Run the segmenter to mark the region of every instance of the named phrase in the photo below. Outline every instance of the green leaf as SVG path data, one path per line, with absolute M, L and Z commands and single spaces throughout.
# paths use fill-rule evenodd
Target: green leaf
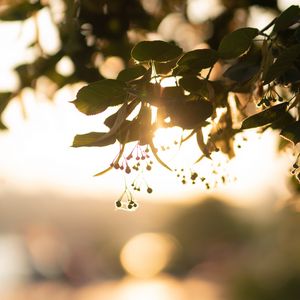
M 249 80 L 255 76 L 258 72 L 260 68 L 260 65 L 251 61 L 246 61 L 242 62 L 239 62 L 235 64 L 230 67 L 224 72 L 223 76 L 240 83 L 243 83 Z
M 116 135 L 117 140 L 122 144 L 125 144 L 133 141 L 137 141 L 139 138 L 139 129 L 136 123 L 137 122 L 126 120 L 125 120 L 122 125 L 119 129 Z
M 295 121 L 294 117 L 287 111 L 286 111 L 277 119 L 273 122 L 272 123 L 270 126 L 272 129 L 283 129 L 290 124 L 294 123 Z
M 293 123 L 284 128 L 280 133 L 281 136 L 290 141 L 294 143 L 295 145 L 300 142 L 300 121 L 297 121 Z
M 276 105 L 265 110 L 259 113 L 253 115 L 247 118 L 243 121 L 241 129 L 248 129 L 263 126 L 271 123 L 279 119 L 285 114 L 288 104 L 286 103 L 282 103 L 277 105 Z
M 131 81 L 138 78 L 142 76 L 146 73 L 147 69 L 141 65 L 137 65 L 137 66 L 132 67 L 122 70 L 118 75 L 117 79 L 123 81 Z
M 264 85 L 269 83 L 280 76 L 282 74 L 288 70 L 293 64 L 298 57 L 300 57 L 300 44 L 297 44 L 289 48 L 283 50 L 275 62 L 270 67 L 267 71 L 265 75 L 264 81 Z
M 240 56 L 246 52 L 250 47 L 252 43 L 253 38 L 256 37 L 259 31 L 255 28 L 247 27 L 245 28 L 241 28 L 235 31 L 230 33 L 227 35 L 222 39 L 218 49 L 219 56 L 224 59 L 232 59 Z
M 168 105 L 167 109 L 171 118 L 172 124 L 176 126 L 179 126 L 185 129 L 195 129 L 208 118 L 213 114 L 213 108 L 211 103 L 203 99 L 199 99 L 199 100 L 183 102 L 184 103 L 175 103 L 172 105 Z
M 298 21 L 299 21 L 300 17 L 300 7 L 295 5 L 292 5 L 280 14 L 277 18 L 273 29 L 272 34 L 278 33 L 278 32 L 286 29 Z
M 209 84 L 207 80 L 202 80 L 195 76 L 183 76 L 179 81 L 179 85 L 187 91 L 192 93 L 195 94 L 200 95 L 206 98 L 209 98 L 208 84 Z
M 116 139 L 114 136 L 109 136 L 106 138 L 102 138 L 107 135 L 107 133 L 99 132 L 91 132 L 89 133 L 75 136 L 74 139 L 72 147 L 90 147 L 94 146 L 101 147 L 109 145 L 115 143 Z
M 159 83 L 152 83 L 148 82 L 143 84 L 142 88 L 138 90 L 139 96 L 143 101 L 147 101 L 149 104 L 158 106 L 162 104 L 160 100 L 160 96 L 161 88 L 162 88 Z
M 171 103 L 180 103 L 184 101 L 185 101 L 184 91 L 182 87 L 178 86 L 172 86 L 170 87 L 166 87 L 162 88 L 160 98 L 160 100 L 164 102 L 163 103 L 167 105 Z
M 7 106 L 10 100 L 11 100 L 12 94 L 11 92 L 2 92 L 4 93 L 0 93 L 0 130 L 4 130 L 8 128 L 4 125 L 4 124 L 1 119 L 1 116 L 3 112 Z
M 99 113 L 103 111 L 108 107 L 118 105 L 123 103 L 127 100 L 127 96 L 126 83 L 119 80 L 105 79 L 90 84 L 80 89 L 76 96 L 76 100 L 72 101 L 78 110 L 83 113 L 87 115 L 91 115 Z
M 0 93 L 0 116 L 1 114 L 4 110 L 8 104 L 11 98 L 12 94 L 11 92 L 4 92 Z
M 191 69 L 199 71 L 203 69 L 211 67 L 215 64 L 218 59 L 218 52 L 212 49 L 199 49 L 188 52 L 181 57 L 177 63 L 180 66 L 184 65 Z
M 141 62 L 146 61 L 150 61 L 152 60 L 160 62 L 166 62 L 176 58 L 181 55 L 182 51 L 182 49 L 177 46 L 173 44 L 162 41 L 157 40 L 155 41 L 143 41 L 139 43 L 132 49 L 131 56 L 136 60 Z
M 4 21 L 21 21 L 25 20 L 30 17 L 37 11 L 38 11 L 43 8 L 43 5 L 39 2 L 41 1 L 37 1 L 34 3 L 29 3 L 29 1 L 22 1 L 21 3 L 17 4 L 10 4 L 7 9 L 2 10 L 0 14 L 0 19 Z
M 203 135 L 202 128 L 198 130 L 196 134 L 197 143 L 204 156 L 208 158 L 211 158 L 210 155 L 211 154 L 208 148 L 207 144 L 205 144 Z

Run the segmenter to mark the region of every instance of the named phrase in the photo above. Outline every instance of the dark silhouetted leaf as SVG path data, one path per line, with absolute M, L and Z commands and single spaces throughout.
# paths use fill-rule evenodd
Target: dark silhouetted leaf
M 126 120 L 122 125 L 117 133 L 116 137 L 118 141 L 122 144 L 125 144 L 130 142 L 137 141 L 140 139 L 142 133 L 140 129 L 140 127 L 137 121 L 136 120 L 130 121 Z
M 161 96 L 160 96 L 164 103 L 169 104 L 167 103 L 181 102 L 185 101 L 184 94 L 184 90 L 181 88 L 183 87 L 175 86 L 173 87 L 166 87 L 162 88 Z
M 253 38 L 256 37 L 259 31 L 255 28 L 247 27 L 246 28 L 242 28 L 230 33 L 223 38 L 219 46 L 218 51 L 220 57 L 224 59 L 230 59 L 238 57 L 246 52 L 250 47 L 252 43 Z
M 247 118 L 243 121 L 241 129 L 248 129 L 263 126 L 271 123 L 279 119 L 285 114 L 288 104 L 286 103 L 282 103 L 277 105 L 276 105 L 265 110 L 261 112 L 251 116 Z
M 195 101 L 189 101 L 181 103 L 174 103 L 168 106 L 167 109 L 170 115 L 173 125 L 179 126 L 185 129 L 195 129 L 208 118 L 212 115 L 213 109 L 212 104 L 205 100 L 200 99 Z
M 43 5 L 39 2 L 41 1 L 35 1 L 35 3 L 30 3 L 30 1 L 21 1 L 21 3 L 17 4 L 10 4 L 7 9 L 2 10 L 0 14 L 0 20 L 7 21 L 21 21 L 25 20 L 30 17 L 36 12 L 43 8 Z
M 281 136 L 290 141 L 296 144 L 300 142 L 300 121 L 297 121 L 285 127 L 280 133 Z
M 177 63 L 180 66 L 184 65 L 191 69 L 199 71 L 203 69 L 211 67 L 215 64 L 218 59 L 218 52 L 212 49 L 198 49 L 188 52 L 181 57 Z
M 161 105 L 160 101 L 158 100 L 160 99 L 161 85 L 158 83 L 149 83 L 149 82 L 144 84 L 142 90 L 141 88 L 140 93 L 139 95 L 141 99 L 146 101 L 152 105 L 157 105 L 155 106 Z
M 98 81 L 90 84 L 80 89 L 75 100 L 73 102 L 78 110 L 88 115 L 91 115 L 99 113 L 105 110 L 107 107 L 116 105 L 121 104 L 127 100 L 127 94 L 126 85 L 123 81 L 108 79 Z
M 132 50 L 131 54 L 134 59 L 141 62 L 144 61 L 150 61 L 152 60 L 160 62 L 166 62 L 176 58 L 181 55 L 182 51 L 182 49 L 175 45 L 162 41 L 157 40 L 155 41 L 143 41 L 137 44 Z
M 294 36 L 297 42 L 300 43 L 300 27 L 299 27 L 295 30 L 294 35 Z
M 280 14 L 280 16 L 276 19 L 275 24 L 273 29 L 272 34 L 278 33 L 278 32 L 286 29 L 298 21 L 299 21 L 300 17 L 300 7 L 295 5 L 292 5 Z
M 1 116 L 3 112 L 7 106 L 10 100 L 11 100 L 12 94 L 11 92 L 2 92 L 4 93 L 0 93 L 0 130 L 8 129 L 7 128 L 3 123 L 1 119 Z
M 289 69 L 297 58 L 300 57 L 300 44 L 297 44 L 293 46 L 282 51 L 282 52 L 277 59 L 270 67 L 266 73 L 264 80 L 264 84 L 268 84 L 269 83 L 278 77 Z
M 205 144 L 203 135 L 202 130 L 203 129 L 201 129 L 197 131 L 196 136 L 197 142 L 200 149 L 205 157 L 210 158 L 211 158 L 210 156 L 211 152 L 209 150 L 207 145 Z
M 273 122 L 272 123 L 270 127 L 274 129 L 284 129 L 286 126 L 295 122 L 295 120 L 290 113 L 286 111 L 278 119 Z
M 127 118 L 137 105 L 138 103 L 138 101 L 133 101 L 128 104 L 123 104 L 123 106 L 115 113 L 105 119 L 104 124 L 112 130 L 117 130 L 119 126 L 120 127 L 122 122 Z
M 91 132 L 89 133 L 75 136 L 74 139 L 72 147 L 90 147 L 94 146 L 101 147 L 109 145 L 115 143 L 116 139 L 114 136 L 110 136 L 106 138 L 103 137 L 107 136 L 107 133 L 99 132 L 98 132 Z
M 242 83 L 247 81 L 251 79 L 255 75 L 257 74 L 260 68 L 260 65 L 256 63 L 252 62 L 245 61 L 243 62 L 239 62 L 236 64 L 230 67 L 224 72 L 223 76 L 235 81 Z
M 0 93 L 0 116 L 1 114 L 4 110 L 9 102 L 11 98 L 12 94 L 11 92 L 4 92 Z
M 202 80 L 195 76 L 183 76 L 179 81 L 179 85 L 185 89 L 185 90 L 194 94 L 200 95 L 206 98 L 209 98 L 208 84 L 209 84 L 207 80 Z
M 191 69 L 189 66 L 185 65 L 177 65 L 174 69 L 173 67 L 172 74 L 173 76 L 190 75 L 195 75 L 195 76 L 200 72 L 197 70 Z
M 130 81 L 138 78 L 142 76 L 146 73 L 147 69 L 141 65 L 137 65 L 137 66 L 132 67 L 122 70 L 118 75 L 117 79 L 123 81 Z

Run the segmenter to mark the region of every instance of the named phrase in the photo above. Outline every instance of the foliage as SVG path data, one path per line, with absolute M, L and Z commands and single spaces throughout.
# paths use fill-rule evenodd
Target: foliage
M 261 132 L 267 129 L 274 129 L 284 138 L 295 145 L 300 142 L 300 26 L 300 6 L 292 5 L 261 30 L 251 27 L 239 28 L 225 34 L 217 40 L 217 33 L 208 41 L 211 47 L 184 52 L 176 43 L 157 40 L 141 40 L 132 49 L 129 41 L 124 36 L 132 23 L 141 28 L 155 29 L 161 19 L 161 16 L 151 16 L 143 10 L 139 1 L 133 1 L 129 10 L 124 1 L 112 2 L 109 8 L 113 13 L 109 14 L 102 11 L 93 12 L 94 3 L 89 1 L 83 2 L 79 10 L 69 1 L 65 2 L 70 9 L 66 11 L 65 22 L 57 25 L 63 45 L 61 50 L 51 57 L 40 57 L 31 66 L 21 65 L 16 68 L 22 83 L 22 87 L 31 86 L 39 76 L 46 74 L 49 78 L 53 78 L 59 87 L 82 80 L 90 83 L 79 90 L 73 103 L 79 111 L 87 115 L 102 113 L 110 107 L 115 107 L 116 111 L 103 122 L 108 128 L 108 132 L 93 132 L 76 136 L 73 143 L 74 147 L 92 146 L 101 147 L 116 143 L 120 143 L 120 151 L 109 167 L 95 175 L 100 175 L 114 168 L 130 173 L 132 169 L 138 170 L 140 165 L 139 160 L 146 160 L 146 169 L 151 170 L 150 149 L 157 161 L 167 169 L 172 170 L 158 155 L 157 149 L 153 142 L 154 132 L 161 127 L 179 127 L 188 134 L 183 136 L 180 145 L 195 134 L 201 154 L 199 161 L 204 157 L 211 158 L 211 154 L 219 150 L 232 157 L 234 154 L 232 146 L 236 135 L 248 129 L 255 128 Z M 85 22 L 93 24 L 93 33 L 101 42 L 101 51 L 105 56 L 116 55 L 123 57 L 127 62 L 127 67 L 119 73 L 116 79 L 106 79 L 101 77 L 95 67 L 89 67 L 92 54 L 99 50 L 96 42 L 90 47 L 78 28 Z M 24 6 L 20 15 L 15 14 L 20 8 L 9 8 L 0 15 L 3 20 L 21 20 L 34 14 L 41 4 L 37 0 L 36 4 L 16 4 Z M 56 72 L 55 65 L 66 54 L 75 64 L 74 74 L 64 77 Z M 176 86 L 162 87 L 161 82 L 167 78 L 173 78 L 176 82 Z M 1 113 L 12 94 L 1 94 Z M 136 164 L 132 167 L 129 163 L 134 151 L 138 152 Z M 299 162 L 294 163 L 294 174 L 299 180 L 300 174 Z M 128 156 L 124 156 L 125 147 L 132 145 L 134 141 L 133 149 Z M 232 11 L 241 5 L 238 1 L 235 7 L 228 7 L 226 18 Z M 128 208 L 136 205 L 129 195 Z M 211 76 L 218 68 L 222 70 L 216 78 Z M 190 174 L 193 182 L 197 179 L 198 174 Z M 75 22 L 73 13 L 80 11 Z M 216 19 L 215 29 L 220 26 Z M 108 3 L 99 1 L 103 7 Z M 129 13 L 124 15 L 123 8 Z M 204 131 L 210 133 L 204 137 Z M 245 95 L 249 100 L 244 102 Z M 148 187 L 148 193 L 153 191 Z
M 157 152 L 152 141 L 156 128 L 178 126 L 185 130 L 191 130 L 191 135 L 196 134 L 199 146 L 204 156 L 210 158 L 211 152 L 219 150 L 217 141 L 221 138 L 229 145 L 236 134 L 251 128 L 259 128 L 263 130 L 270 128 L 279 130 L 281 136 L 296 145 L 300 140 L 299 105 L 300 44 L 297 35 L 300 10 L 299 6 L 291 6 L 262 30 L 254 28 L 241 28 L 223 37 L 217 51 L 212 49 L 201 49 L 183 53 L 176 45 L 161 41 L 142 41 L 133 48 L 131 54 L 137 65 L 133 68 L 123 70 L 116 80 L 103 80 L 83 87 L 78 93 L 74 103 L 79 110 L 87 114 L 99 112 L 98 105 L 101 111 L 116 104 L 122 104 L 119 110 L 106 120 L 112 120 L 108 133 L 90 133 L 88 140 L 86 135 L 76 135 L 73 146 L 105 146 L 118 140 L 122 146 L 122 151 L 126 144 L 133 142 L 150 147 L 153 153 Z M 251 102 L 260 106 L 259 111 L 246 117 L 238 95 L 241 91 L 251 96 Z M 210 80 L 210 74 L 216 62 L 229 67 L 218 81 Z M 170 77 L 176 78 L 176 87 L 161 87 L 161 81 Z M 226 119 L 224 127 L 217 130 L 220 121 L 217 110 L 224 107 L 222 118 Z M 202 130 L 206 127 L 211 128 L 208 139 L 204 144 Z M 290 39 L 286 45 L 281 44 L 281 38 L 289 32 Z M 134 108 L 139 108 L 132 121 L 128 121 L 128 117 Z M 119 167 L 120 155 L 112 164 L 109 169 Z M 239 122 L 234 123 L 232 110 L 237 111 Z M 163 71 L 158 71 L 162 62 L 171 62 L 163 68 Z M 104 85 L 100 92 L 96 92 L 95 85 Z M 227 154 L 231 152 L 230 148 L 220 149 Z M 265 31 L 272 26 L 273 30 L 269 35 Z M 228 101 L 229 96 L 234 96 L 234 103 Z M 162 165 L 170 169 L 161 159 L 157 158 Z M 205 77 L 202 72 L 208 68 L 209 71 Z M 296 163 L 296 173 L 298 177 L 299 169 Z M 116 94 L 119 101 L 114 101 Z M 150 108 L 157 107 L 157 112 Z M 220 88 L 216 89 L 216 83 Z M 218 97 L 220 90 L 222 94 Z

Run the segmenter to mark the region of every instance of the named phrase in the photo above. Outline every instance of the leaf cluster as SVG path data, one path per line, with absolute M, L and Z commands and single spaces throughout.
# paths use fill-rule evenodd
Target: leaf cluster
M 158 162 L 170 169 L 158 156 L 153 140 L 156 129 L 160 127 L 179 127 L 188 132 L 182 143 L 195 134 L 200 152 L 199 160 L 203 157 L 210 158 L 212 152 L 220 150 L 231 157 L 235 154 L 232 147 L 236 134 L 254 128 L 260 131 L 270 129 L 278 131 L 283 138 L 295 145 L 300 142 L 300 25 L 300 6 L 292 5 L 261 30 L 251 27 L 239 28 L 230 33 L 229 29 L 235 10 L 245 6 L 245 1 L 233 1 L 224 13 L 212 21 L 214 28 L 212 37 L 206 41 L 210 47 L 185 52 L 174 42 L 167 42 L 158 40 L 150 41 L 145 38 L 133 47 L 128 38 L 128 31 L 133 30 L 138 33 L 155 30 L 165 14 L 173 11 L 169 0 L 162 7 L 162 13 L 157 15 L 146 13 L 139 0 L 127 1 L 84 1 L 80 2 L 64 0 L 65 10 L 63 21 L 55 24 L 61 41 L 61 48 L 54 54 L 44 53 L 38 37 L 29 47 L 41 52 L 31 64 L 25 63 L 17 66 L 15 70 L 20 80 L 20 86 L 16 91 L 0 92 L 0 129 L 6 128 L 1 119 L 1 115 L 12 98 L 20 94 L 24 88 L 35 88 L 40 77 L 45 76 L 56 84 L 57 89 L 69 84 L 82 81 L 87 82 L 86 86 L 79 90 L 73 103 L 79 111 L 87 115 L 101 114 L 113 106 L 116 111 L 105 119 L 104 123 L 107 127 L 106 132 L 92 132 L 75 136 L 73 147 L 102 147 L 119 142 L 121 149 L 116 161 L 121 157 L 126 145 L 132 142 L 150 147 Z M 34 20 L 40 10 L 46 8 L 52 13 L 50 5 L 43 1 L 30 1 L 22 0 L 0 11 L 0 19 L 4 21 L 19 21 Z M 117 56 L 123 59 L 126 66 L 115 79 L 106 79 L 98 71 L 98 65 L 94 63 L 94 57 L 99 54 L 104 59 L 110 56 Z M 68 57 L 74 64 L 74 73 L 67 76 L 58 73 L 56 65 L 63 57 Z M 175 86 L 163 87 L 161 83 L 169 78 L 176 82 Z M 274 8 L 274 1 L 270 1 L 266 5 Z M 297 167 L 295 173 L 298 177 L 300 171 Z M 203 132 L 210 132 L 207 137 Z
M 116 79 L 106 79 L 94 82 L 82 88 L 73 102 L 79 111 L 88 115 L 100 113 L 110 107 L 116 106 L 118 110 L 103 122 L 110 129 L 106 132 L 91 133 L 75 136 L 73 147 L 92 146 L 103 147 L 118 141 L 123 146 L 134 141 L 141 145 L 149 145 L 155 153 L 152 140 L 155 130 L 160 127 L 170 127 L 177 126 L 189 131 L 191 136 L 195 134 L 203 157 L 210 158 L 211 152 L 220 150 L 230 156 L 234 155 L 232 145 L 236 134 L 252 128 L 279 130 L 282 137 L 296 144 L 300 142 L 300 127 L 299 118 L 300 112 L 299 99 L 300 77 L 300 47 L 299 32 L 300 8 L 292 5 L 262 30 L 247 27 L 238 29 L 226 35 L 221 41 L 217 49 L 198 49 L 184 53 L 177 45 L 158 40 L 140 42 L 132 48 L 131 57 L 137 64 L 121 71 Z M 223 71 L 216 80 L 211 80 L 210 76 L 216 64 L 220 65 Z M 176 86 L 162 87 L 161 82 L 170 77 L 176 81 Z M 249 115 L 244 108 L 250 105 L 256 105 L 258 112 Z M 250 100 L 246 105 L 242 103 L 240 94 L 247 95 Z M 207 140 L 203 136 L 203 127 L 208 127 L 210 132 Z M 289 42 L 284 44 L 280 41 L 289 32 Z M 273 26 L 271 34 L 266 34 L 266 30 Z M 162 164 L 167 165 L 159 159 Z M 230 97 L 235 101 L 230 101 Z

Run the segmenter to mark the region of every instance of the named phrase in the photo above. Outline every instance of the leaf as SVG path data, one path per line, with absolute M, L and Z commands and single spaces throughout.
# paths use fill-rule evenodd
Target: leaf
M 143 84 L 142 88 L 141 88 L 138 90 L 139 96 L 142 100 L 146 101 L 150 104 L 153 105 L 158 106 L 162 104 L 160 100 L 161 86 L 159 83 L 152 83 L 148 82 L 144 84 Z
M 125 120 L 122 125 L 117 132 L 116 135 L 117 140 L 122 144 L 126 144 L 126 143 L 135 141 L 139 140 L 139 129 L 136 122 Z
M 179 85 L 187 91 L 192 93 L 195 94 L 200 95 L 206 98 L 209 98 L 209 86 L 208 88 L 209 82 L 206 80 L 202 80 L 195 76 L 183 76 L 179 81 Z
M 137 104 L 138 102 L 136 101 L 132 101 L 134 102 L 130 103 L 131 106 L 128 110 L 129 105 L 126 103 L 123 104 L 116 114 L 112 115 L 113 117 L 111 118 L 115 119 L 111 128 L 109 132 L 107 132 L 105 136 L 101 137 L 98 142 L 100 142 L 105 139 L 112 136 L 117 136 L 118 131 L 120 131 L 120 129 L 123 125 L 124 128 L 126 125 L 125 123 L 130 121 L 126 121 L 127 116 L 128 116 Z
M 121 104 L 127 100 L 127 92 L 126 85 L 123 81 L 110 79 L 105 79 L 87 85 L 80 89 L 76 96 L 76 100 L 72 101 L 78 110 L 83 113 L 87 115 L 91 115 L 103 112 L 107 107 L 116 105 Z
M 273 122 L 272 123 L 270 126 L 272 129 L 283 129 L 290 124 L 295 122 L 295 120 L 290 113 L 286 111 L 277 119 Z
M 0 116 L 5 109 L 9 102 L 11 98 L 12 94 L 11 92 L 4 92 L 0 93 Z
M 1 119 L 0 120 L 0 130 L 6 130 L 7 128 L 5 124 L 3 123 Z
M 295 98 L 294 100 L 289 103 L 291 103 L 289 107 L 289 110 L 297 106 L 298 105 L 300 105 L 300 93 L 298 93 L 295 97 Z
M 281 136 L 286 139 L 294 143 L 295 145 L 300 142 L 300 121 L 297 121 L 293 123 L 284 128 L 280 133 Z
M 7 128 L 3 122 L 2 123 L 1 116 L 3 112 L 7 106 L 10 100 L 11 100 L 12 94 L 11 92 L 2 92 L 4 93 L 0 93 L 0 130 L 3 130 L 7 129 Z
M 230 67 L 224 72 L 223 76 L 240 83 L 243 83 L 249 80 L 255 76 L 258 72 L 260 68 L 259 64 L 252 61 L 246 61 L 242 62 L 239 62 L 235 64 Z
M 173 87 L 166 87 L 162 88 L 160 97 L 162 101 L 166 104 L 177 102 L 181 102 L 185 101 L 184 90 L 181 88 L 183 87 L 175 86 Z
M 196 136 L 198 145 L 204 156 L 211 159 L 211 155 L 210 157 L 211 152 L 209 151 L 208 146 L 204 143 L 203 132 L 202 134 L 202 129 L 201 129 L 197 131 Z
M 261 62 L 261 66 L 262 78 L 265 78 L 267 72 L 270 67 L 273 63 L 274 59 L 271 46 L 270 48 L 266 39 L 263 42 L 261 50 L 262 59 Z
M 126 103 L 115 113 L 111 115 L 105 119 L 104 124 L 112 130 L 114 128 L 119 129 L 115 127 L 117 127 L 120 126 L 123 121 L 127 118 L 137 105 L 140 102 L 136 101 L 133 101 L 128 104 Z
M 38 11 L 43 8 L 43 5 L 39 2 L 41 1 L 35 1 L 35 3 L 29 3 L 29 1 L 21 1 L 21 3 L 17 4 L 10 4 L 7 9 L 1 10 L 0 17 L 1 20 L 6 21 L 21 21 L 25 20 L 31 16 L 37 11 Z
M 153 155 L 160 164 L 164 167 L 170 171 L 174 171 L 158 156 L 157 151 L 154 145 L 152 140 L 150 140 L 149 143 L 149 145 Z
M 250 47 L 252 43 L 253 38 L 256 37 L 259 31 L 255 28 L 247 27 L 245 28 L 241 28 L 235 31 L 230 33 L 223 38 L 220 43 L 218 50 L 219 56 L 224 59 L 230 59 L 238 57 L 245 53 Z
M 247 118 L 243 121 L 241 129 L 248 129 L 263 126 L 271 123 L 277 120 L 282 117 L 285 113 L 288 105 L 287 103 L 283 103 L 276 105 L 269 108 L 259 113 L 253 115 Z
M 118 131 L 116 136 L 119 142 L 123 144 L 129 142 L 135 141 L 139 141 L 141 145 L 147 144 L 152 137 L 151 122 L 151 108 L 144 105 L 141 109 L 137 117 L 131 121 L 126 120 L 122 125 Z
M 200 70 L 211 67 L 215 64 L 218 59 L 218 53 L 216 50 L 210 49 L 198 49 L 186 53 L 178 60 L 177 64 L 180 66 L 184 65 L 191 69 L 200 71 Z
M 269 83 L 278 77 L 289 69 L 297 58 L 300 57 L 300 44 L 297 44 L 289 48 L 284 49 L 278 57 L 276 61 L 270 67 L 266 73 L 264 79 L 264 84 L 268 84 Z
M 138 66 L 131 67 L 123 70 L 118 74 L 117 79 L 117 80 L 126 81 L 131 81 L 138 78 L 142 76 L 146 73 L 147 69 L 141 65 L 136 65 Z
M 278 32 L 286 29 L 298 21 L 299 21 L 300 17 L 300 7 L 295 5 L 292 5 L 282 12 L 277 18 L 273 29 L 272 34 L 274 34 L 278 33 Z
M 152 60 L 160 62 L 166 62 L 176 58 L 181 55 L 182 51 L 182 49 L 177 46 L 173 44 L 162 41 L 157 40 L 155 41 L 143 41 L 139 43 L 133 48 L 131 52 L 131 56 L 136 60 L 141 62 L 146 61 L 150 61 Z
M 173 125 L 181 127 L 185 129 L 194 129 L 197 127 L 208 118 L 212 115 L 213 111 L 212 104 L 208 101 L 201 99 L 193 101 L 188 101 L 181 103 L 175 103 L 166 107 L 170 115 L 171 119 Z
M 107 136 L 107 133 L 99 132 L 91 132 L 89 133 L 75 136 L 74 139 L 72 147 L 89 147 L 94 146 L 101 147 L 109 145 L 115 143 L 116 139 L 114 136 L 109 136 L 105 138 L 103 137 Z

